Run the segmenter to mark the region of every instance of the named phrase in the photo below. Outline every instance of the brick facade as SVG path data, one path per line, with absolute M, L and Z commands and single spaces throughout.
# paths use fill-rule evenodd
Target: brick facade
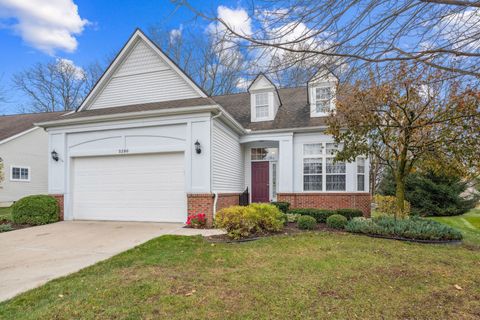
M 285 201 L 291 204 L 290 208 L 315 208 L 330 209 L 353 208 L 360 209 L 366 217 L 370 217 L 371 205 L 371 195 L 368 193 L 277 193 L 277 201 Z
M 188 215 L 202 213 L 206 214 L 207 220 L 207 226 L 209 227 L 213 226 L 213 217 L 214 197 L 214 193 L 203 193 L 199 194 L 187 194 L 188 210 Z M 218 197 L 216 205 L 216 209 L 217 211 L 223 208 L 239 204 L 239 193 L 225 193 L 223 194 L 218 194 Z
M 51 194 L 50 196 L 54 197 L 57 201 L 57 203 L 59 207 L 59 220 L 62 221 L 64 220 L 64 195 L 62 194 Z

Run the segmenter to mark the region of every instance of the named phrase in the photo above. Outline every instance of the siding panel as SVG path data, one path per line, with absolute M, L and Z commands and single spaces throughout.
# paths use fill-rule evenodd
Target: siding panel
M 212 145 L 212 173 L 213 191 L 220 192 L 230 192 L 234 193 L 243 192 L 244 186 L 244 165 L 242 147 L 239 142 L 238 136 L 232 132 L 215 119 L 213 124 Z

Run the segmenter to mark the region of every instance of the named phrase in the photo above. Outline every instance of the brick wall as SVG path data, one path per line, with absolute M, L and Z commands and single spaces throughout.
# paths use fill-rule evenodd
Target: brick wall
M 64 195 L 62 194 L 51 194 L 50 196 L 54 197 L 57 201 L 57 203 L 59 207 L 59 220 L 62 221 L 64 220 Z
M 189 193 L 191 194 L 187 194 L 188 210 L 189 215 L 193 214 L 204 213 L 207 218 L 207 226 L 213 226 L 213 217 L 214 195 L 213 193 L 207 193 L 195 194 Z M 223 208 L 239 204 L 239 193 L 225 193 L 223 194 L 218 194 L 218 197 L 216 207 L 217 211 Z
M 371 206 L 370 208 L 371 196 L 369 193 L 277 193 L 277 201 L 286 201 L 290 203 L 292 208 L 315 208 L 330 209 L 353 208 L 360 209 L 366 217 L 370 217 Z

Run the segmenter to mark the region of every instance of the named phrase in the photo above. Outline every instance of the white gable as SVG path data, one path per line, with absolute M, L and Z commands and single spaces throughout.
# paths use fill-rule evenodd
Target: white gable
M 266 90 L 271 90 L 275 89 L 275 86 L 270 81 L 267 77 L 262 74 L 260 74 L 252 83 L 249 88 L 249 91 Z
M 250 97 L 251 119 L 252 122 L 269 121 L 274 120 L 279 107 L 280 107 L 280 100 L 278 93 L 274 84 L 263 74 L 259 74 L 251 84 L 248 89 L 250 93 Z
M 132 37 L 112 64 L 94 89 L 89 95 L 82 105 L 81 109 L 96 109 L 155 102 L 193 98 L 205 97 L 204 93 L 175 65 L 138 30 Z

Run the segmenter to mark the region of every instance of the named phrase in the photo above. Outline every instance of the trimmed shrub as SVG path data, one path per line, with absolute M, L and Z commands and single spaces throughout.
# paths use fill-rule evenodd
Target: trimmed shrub
M 415 217 L 395 220 L 394 218 L 385 216 L 371 219 L 359 218 L 354 218 L 348 222 L 345 228 L 348 232 L 385 236 L 421 240 L 462 240 L 462 235 L 459 231 L 448 226 L 435 221 Z
M 335 214 L 335 210 L 330 210 L 311 208 L 303 208 L 299 209 L 295 209 L 289 210 L 289 212 L 287 213 L 294 214 L 298 214 L 306 216 L 310 216 L 314 218 L 319 223 L 325 223 L 327 218 L 331 215 Z
M 345 209 L 340 209 L 336 210 L 336 214 L 339 215 L 343 216 L 349 220 L 356 217 L 363 217 L 363 213 L 362 211 L 358 209 L 353 209 L 347 208 Z
M 287 217 L 275 206 L 268 204 L 261 204 L 255 203 L 248 206 L 234 206 L 222 209 L 216 213 L 215 220 L 215 227 L 223 229 L 227 231 L 229 237 L 236 239 L 244 238 L 260 232 L 274 232 L 282 230 Z
M 12 219 L 14 223 L 18 224 L 41 225 L 56 222 L 59 220 L 59 208 L 56 199 L 50 196 L 44 195 L 34 195 L 25 197 L 15 202 L 12 207 Z
M 298 218 L 302 216 L 300 214 L 296 214 L 288 213 L 286 215 L 288 223 L 289 222 L 293 222 L 291 223 L 297 222 Z
M 346 225 L 348 220 L 347 219 L 345 216 L 337 214 L 335 214 L 330 216 L 329 216 L 326 221 L 327 226 L 328 226 L 335 229 L 344 229 L 345 225 Z
M 288 212 L 290 205 L 290 203 L 288 202 L 271 202 L 271 204 L 277 207 L 281 212 L 286 213 Z
M 381 215 L 392 216 L 396 215 L 395 214 L 396 210 L 396 204 L 397 198 L 393 196 L 374 195 L 375 210 Z M 405 200 L 404 203 L 404 210 L 400 218 L 403 218 L 409 216 L 411 208 L 410 209 L 410 204 L 409 202 Z
M 314 230 L 316 227 L 317 223 L 316 219 L 311 216 L 305 215 L 298 217 L 297 224 L 298 228 L 304 230 Z

